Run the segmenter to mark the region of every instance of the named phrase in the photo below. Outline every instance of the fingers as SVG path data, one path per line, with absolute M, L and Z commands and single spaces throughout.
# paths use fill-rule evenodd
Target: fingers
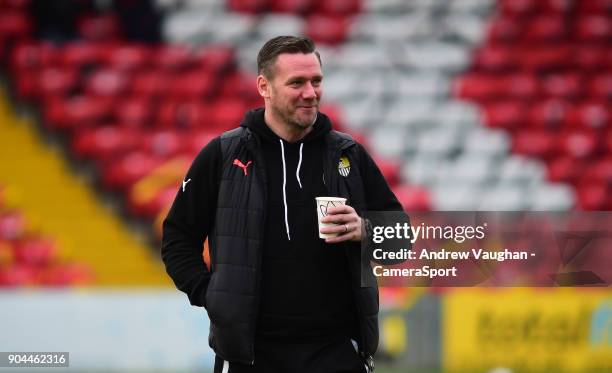
M 362 227 L 361 220 L 357 215 L 357 220 L 349 222 L 342 222 L 336 225 L 327 227 L 323 227 L 320 229 L 321 233 L 328 234 L 338 234 L 338 236 L 325 239 L 326 243 L 336 243 L 350 240 L 353 241 L 360 241 L 362 236 Z

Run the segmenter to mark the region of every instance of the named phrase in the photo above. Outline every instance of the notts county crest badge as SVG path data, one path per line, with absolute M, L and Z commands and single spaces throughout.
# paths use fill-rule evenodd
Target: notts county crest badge
M 348 157 L 344 156 L 343 155 L 340 159 L 338 167 L 339 172 L 343 177 L 347 177 L 349 175 L 350 171 L 350 163 Z

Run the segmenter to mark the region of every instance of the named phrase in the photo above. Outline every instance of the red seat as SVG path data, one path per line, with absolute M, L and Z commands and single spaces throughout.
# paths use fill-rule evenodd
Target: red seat
M 534 74 L 522 73 L 516 73 L 508 76 L 502 79 L 501 82 L 502 91 L 510 98 L 514 99 L 531 100 L 538 98 L 541 93 L 541 88 L 540 83 Z
M 601 15 L 592 15 L 590 16 L 578 18 L 576 33 L 578 38 L 584 41 L 591 42 L 609 42 L 610 38 L 612 38 L 612 17 Z
M 576 126 L 589 129 L 600 129 L 607 128 L 612 122 L 611 114 L 607 106 L 604 102 L 596 101 L 589 101 L 573 107 L 570 114 L 570 121 Z
M 605 68 L 607 63 L 606 58 L 607 48 L 603 47 L 597 47 L 593 45 L 585 45 L 583 46 L 576 46 L 574 50 L 574 59 L 575 68 L 582 71 L 588 71 L 599 70 Z
M 513 151 L 517 153 L 538 158 L 546 159 L 552 156 L 556 150 L 555 138 L 554 134 L 544 130 L 521 130 L 516 133 L 513 139 Z
M 313 12 L 319 14 L 333 16 L 349 16 L 354 14 L 359 13 L 361 6 L 361 0 L 337 0 L 333 1 L 323 0 L 314 0 L 314 7 Z
M 22 99 L 27 100 L 31 100 L 36 98 L 40 98 L 40 92 L 39 88 L 40 80 L 40 72 L 35 70 L 36 71 L 27 71 L 23 70 L 13 78 L 16 94 Z
M 586 182 L 597 183 L 604 183 L 610 185 L 612 184 L 612 156 L 609 155 L 606 157 L 590 163 L 586 168 L 580 170 Z
M 141 45 L 122 44 L 112 48 L 107 48 L 105 55 L 105 61 L 111 68 L 130 71 L 142 69 L 151 63 L 152 54 L 149 48 Z
M 612 0 L 589 0 L 587 1 L 576 1 L 579 11 L 587 13 L 599 14 L 603 14 L 612 12 Z
M 573 59 L 573 52 L 572 48 L 566 45 L 560 45 L 558 46 L 534 46 L 524 47 L 515 50 L 516 58 L 522 67 L 531 70 L 546 71 L 570 67 Z
M 601 144 L 600 139 L 593 131 L 577 130 L 566 132 L 559 134 L 559 150 L 571 157 L 581 159 L 586 159 L 597 153 Z
M 500 17 L 495 19 L 490 25 L 488 29 L 488 39 L 492 44 L 507 43 L 513 43 L 519 40 L 523 26 L 520 21 L 514 18 L 510 17 Z
M 115 117 L 121 126 L 134 127 L 143 127 L 151 124 L 153 117 L 151 102 L 147 99 L 136 97 L 127 100 L 123 100 L 115 106 Z
M 132 88 L 132 92 L 137 96 L 144 99 L 150 99 L 158 97 L 165 93 L 169 84 L 172 79 L 172 75 L 165 74 L 159 71 L 147 71 L 138 73 L 133 77 L 131 86 Z
M 227 99 L 216 101 L 210 108 L 211 111 L 210 116 L 210 121 L 204 121 L 200 127 L 208 130 L 222 132 L 238 127 L 242 121 L 244 113 L 247 109 L 245 103 L 241 100 L 229 98 L 231 99 Z
M 39 283 L 40 268 L 23 265 L 15 264 L 0 271 L 0 287 L 22 287 L 36 285 L 40 284 Z
M 167 158 L 178 154 L 182 149 L 182 137 L 174 130 L 163 129 L 151 132 L 148 136 L 143 136 L 144 140 L 140 149 L 148 153 L 161 158 Z
M 548 166 L 548 180 L 555 182 L 560 182 L 574 184 L 583 174 L 585 167 L 585 163 L 581 160 L 564 155 L 562 155 L 552 160 Z
M 48 96 L 65 96 L 72 90 L 76 88 L 79 82 L 79 76 L 76 71 L 71 69 L 51 68 L 45 68 L 40 74 L 38 87 L 39 89 L 38 94 L 43 97 Z
M 567 99 L 578 98 L 583 96 L 585 92 L 583 90 L 584 83 L 582 77 L 577 73 L 556 74 L 552 74 L 545 77 L 542 82 L 543 93 L 551 97 L 565 98 Z
M 16 262 L 22 265 L 36 267 L 40 267 L 51 263 L 57 254 L 57 248 L 51 240 L 41 236 L 26 236 L 16 242 L 14 246 L 15 250 L 15 256 Z
M 72 130 L 79 127 L 83 127 L 94 126 L 111 117 L 113 104 L 112 100 L 104 97 L 100 98 L 88 96 L 77 96 L 66 100 L 57 98 L 49 100 L 45 105 L 45 113 L 46 123 L 53 128 L 67 130 Z
M 453 88 L 454 95 L 462 98 L 471 99 L 477 101 L 484 101 L 498 98 L 501 93 L 501 79 L 497 79 L 494 75 L 474 73 L 472 74 L 465 74 L 461 76 L 453 82 Z
M 135 148 L 140 140 L 140 133 L 130 128 L 124 128 L 114 125 L 110 125 L 81 131 L 74 136 L 72 143 L 72 149 L 79 157 L 86 158 L 92 158 L 99 161 L 104 161 L 121 156 L 131 150 Z
M 542 128 L 558 128 L 566 126 L 570 123 L 571 106 L 566 101 L 555 99 L 535 103 L 529 111 L 529 121 L 531 126 Z
M 487 72 L 505 72 L 511 70 L 515 70 L 518 66 L 517 53 L 511 48 L 503 46 L 493 47 L 495 46 L 488 46 L 480 49 L 476 52 L 473 61 L 475 69 Z
M 178 45 L 164 45 L 157 48 L 153 61 L 159 68 L 170 70 L 179 70 L 190 67 L 195 61 L 194 57 L 187 47 Z
M 115 41 L 119 39 L 120 33 L 120 28 L 118 19 L 114 14 L 109 13 L 107 14 L 89 16 L 85 16 L 78 20 L 77 25 L 78 30 L 81 37 L 87 40 L 98 41 Z
M 432 204 L 429 192 L 425 188 L 414 185 L 402 184 L 393 188 L 394 195 L 396 195 L 404 210 L 408 212 L 419 211 L 428 211 L 432 209 Z
M 527 122 L 527 119 L 525 114 L 527 106 L 519 101 L 502 101 L 488 104 L 484 108 L 484 120 L 489 126 L 497 128 L 514 129 L 524 127 Z
M 179 100 L 202 99 L 212 97 L 217 87 L 217 81 L 212 73 L 201 69 L 199 70 L 193 70 L 176 76 L 169 82 L 168 93 L 171 98 Z
M 85 92 L 90 95 L 97 96 L 106 96 L 108 97 L 121 95 L 127 91 L 128 83 L 126 75 L 118 70 L 105 68 L 106 69 L 100 69 L 96 71 L 89 77 L 85 83 Z
M 260 96 L 256 86 L 256 76 L 251 74 L 240 71 L 236 71 L 231 73 L 222 79 L 222 83 L 220 96 L 226 98 L 234 97 L 239 98 L 245 101 L 250 102 L 257 100 L 261 100 L 261 96 Z
M 0 239 L 7 240 L 13 240 L 20 237 L 25 233 L 27 226 L 27 221 L 23 213 L 17 210 L 1 211 L 0 214 Z
M 102 178 L 103 184 L 106 188 L 118 190 L 126 190 L 137 181 L 161 164 L 163 160 L 145 152 L 139 151 L 133 151 L 109 165 L 104 169 Z
M 13 50 L 11 57 L 11 67 L 14 74 L 19 75 L 27 71 L 31 71 L 45 67 L 56 65 L 59 60 L 61 49 L 53 46 L 47 43 L 41 43 L 37 44 L 31 43 L 19 43 Z
M 100 64 L 102 61 L 105 48 L 99 44 L 84 42 L 76 42 L 65 45 L 62 49 L 62 64 L 76 68 L 88 65 Z
M 255 14 L 259 13 L 264 11 L 266 6 L 267 0 L 228 0 L 227 2 L 228 6 L 232 11 L 244 13 Z
M 79 263 L 55 263 L 41 270 L 39 283 L 48 286 L 62 286 L 75 285 L 79 286 L 86 285 L 93 283 L 95 279 L 95 275 L 91 269 L 87 265 Z
M 271 11 L 281 13 L 300 14 L 302 15 L 308 13 L 312 8 L 313 0 L 269 0 L 269 6 Z
M 216 131 L 201 130 L 197 130 L 186 135 L 186 140 L 184 144 L 184 151 L 189 154 L 198 154 L 202 149 L 205 146 L 217 136 L 219 135 Z
M 235 52 L 233 47 L 226 45 L 215 45 L 213 46 L 207 46 L 206 49 L 199 53 L 199 62 L 201 67 L 211 73 L 216 75 L 219 74 L 223 74 L 234 70 L 235 66 Z
M 306 22 L 305 31 L 304 33 L 313 39 L 317 43 L 333 45 L 338 44 L 344 41 L 347 35 L 349 27 L 349 20 L 346 18 L 334 16 L 320 15 L 312 15 L 307 18 Z
M 505 14 L 513 16 L 524 16 L 536 12 L 541 4 L 541 0 L 502 0 L 498 2 L 502 12 Z
M 390 187 L 393 187 L 398 184 L 400 178 L 399 174 L 400 166 L 400 162 L 396 160 L 374 156 L 374 160 L 381 172 Z
M 579 207 L 584 210 L 609 210 L 608 197 L 610 193 L 609 189 L 605 183 L 596 183 L 589 182 L 585 183 L 580 183 L 577 188 L 578 204 Z
M 341 107 L 330 103 L 326 103 L 321 105 L 319 111 L 324 114 L 328 116 L 331 121 L 334 130 L 340 131 L 342 132 L 346 132 L 346 127 Z
M 210 116 L 211 110 L 206 106 L 197 101 L 169 101 L 161 104 L 158 114 L 158 119 L 157 126 L 164 128 L 194 128 L 207 125 L 213 121 Z
M 24 38 L 29 35 L 32 29 L 32 24 L 30 18 L 26 12 L 21 10 L 15 10 L 5 9 L 0 12 L 0 34 L 14 38 Z
M 526 27 L 526 39 L 528 43 L 551 42 L 558 41 L 563 39 L 567 36 L 568 26 L 566 18 L 559 16 L 552 16 L 547 15 L 543 16 L 539 16 L 531 20 Z
M 589 86 L 590 95 L 594 98 L 608 100 L 612 99 L 612 73 L 605 73 L 594 76 L 591 80 Z

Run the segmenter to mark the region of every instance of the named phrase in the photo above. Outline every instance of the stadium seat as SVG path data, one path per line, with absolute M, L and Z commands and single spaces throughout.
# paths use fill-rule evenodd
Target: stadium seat
M 589 87 L 590 94 L 593 98 L 598 99 L 608 100 L 612 99 L 612 72 L 605 72 L 607 73 L 602 73 L 593 77 L 590 82 Z
M 320 0 L 313 0 L 314 6 L 313 12 L 320 14 L 328 15 L 333 16 L 346 16 L 355 14 L 359 12 L 361 5 L 361 0 L 338 0 L 334 1 Z
M 513 139 L 513 151 L 517 153 L 542 159 L 548 158 L 556 153 L 556 141 L 554 133 L 543 130 L 520 130 L 515 135 Z
M 143 72 L 134 74 L 132 81 L 131 88 L 133 93 L 143 99 L 151 99 L 156 98 L 166 93 L 170 81 L 172 81 L 172 76 L 161 71 L 148 70 Z
M 109 125 L 100 127 L 82 130 L 73 137 L 72 144 L 72 148 L 76 155 L 83 158 L 92 158 L 100 162 L 108 162 L 115 158 L 120 157 L 135 148 L 141 139 L 139 131 L 129 128 L 125 128 L 115 125 Z
M 166 70 L 175 71 L 191 67 L 195 62 L 194 55 L 186 46 L 180 45 L 163 45 L 153 50 L 154 57 L 152 62 L 159 68 Z
M 602 15 L 591 15 L 586 17 L 580 17 L 577 21 L 576 31 L 578 39 L 584 42 L 607 42 L 612 36 L 612 19 L 610 16 Z
M 129 72 L 134 71 L 138 71 L 146 67 L 154 61 L 152 61 L 153 53 L 148 47 L 142 45 L 124 44 L 112 48 L 108 48 L 105 52 L 104 60 L 110 68 Z
M 349 27 L 349 20 L 345 18 L 336 15 L 332 16 L 315 14 L 307 17 L 304 33 L 313 39 L 317 43 L 334 45 L 344 41 L 347 35 Z
M 313 0 L 270 0 L 269 3 L 270 11 L 278 13 L 286 13 L 299 15 L 303 15 L 308 13 L 312 10 Z
M 117 17 L 111 13 L 106 14 L 96 15 L 87 15 L 78 20 L 77 27 L 80 35 L 84 40 L 102 42 L 117 41 L 120 36 L 120 26 Z
M 512 17 L 501 17 L 492 20 L 488 28 L 488 34 L 487 34 L 489 42 L 494 45 L 499 44 L 509 44 L 518 41 L 521 35 L 522 24 Z
M 524 126 L 527 122 L 526 110 L 528 106 L 519 101 L 500 101 L 488 104 L 484 107 L 484 118 L 486 123 L 490 126 L 496 128 L 502 128 L 512 130 Z
M 172 80 L 168 83 L 168 90 L 167 92 L 170 98 L 177 100 L 184 100 L 203 99 L 212 97 L 218 85 L 214 74 L 208 70 L 198 69 L 175 75 Z
M 554 182 L 560 182 L 574 184 L 579 180 L 587 166 L 584 161 L 567 155 L 562 155 L 553 159 L 548 166 L 548 179 Z
M 260 13 L 265 10 L 267 0 L 227 0 L 227 5 L 232 11 L 239 12 L 255 14 Z
M 210 117 L 212 109 L 209 106 L 201 104 L 198 100 L 193 101 L 184 101 L 169 101 L 163 102 L 160 106 L 157 117 L 157 126 L 162 128 L 191 129 L 207 126 L 211 121 Z
M 574 131 L 559 133 L 559 150 L 564 153 L 574 158 L 588 159 L 590 157 L 598 153 L 601 148 L 601 144 L 600 139 L 595 132 L 583 130 L 574 130 Z
M 84 83 L 85 93 L 92 96 L 113 97 L 119 96 L 126 92 L 129 86 L 129 82 L 126 74 L 118 70 L 110 68 L 106 68 L 97 70 L 87 77 Z
M 402 206 L 406 212 L 426 211 L 430 210 L 432 206 L 429 193 L 425 188 L 408 184 L 396 185 L 393 189 L 392 189 Z
M 81 68 L 102 63 L 104 55 L 105 46 L 98 43 L 78 41 L 66 44 L 61 50 L 61 60 L 63 65 L 72 68 Z
M 538 16 L 530 20 L 526 27 L 525 34 L 526 39 L 525 41 L 529 43 L 552 43 L 564 39 L 567 35 L 569 29 L 567 20 L 568 19 L 562 16 L 548 15 Z
M 564 74 L 552 74 L 544 77 L 542 84 L 542 90 L 544 94 L 551 98 L 558 98 L 573 99 L 581 97 L 584 95 L 583 87 L 584 85 L 582 78 L 578 73 L 566 73 Z
M 162 163 L 162 159 L 155 157 L 148 153 L 140 151 L 134 151 L 120 158 L 118 161 L 111 164 L 103 170 L 102 182 L 105 187 L 111 190 L 127 190 L 131 185 L 150 172 L 156 167 Z
M 493 72 L 504 72 L 513 71 L 517 69 L 520 58 L 520 54 L 513 48 L 503 45 L 497 46 L 488 46 L 481 48 L 474 53 L 473 61 L 474 69 L 478 71 Z
M 38 90 L 37 94 L 44 100 L 48 97 L 67 96 L 72 90 L 76 88 L 79 82 L 79 77 L 76 71 L 71 69 L 51 68 L 46 68 L 41 70 L 38 81 Z
M 143 127 L 148 126 L 152 123 L 154 115 L 153 114 L 153 106 L 149 100 L 145 98 L 135 97 L 130 97 L 117 103 L 114 107 L 114 116 L 120 126 L 135 127 Z

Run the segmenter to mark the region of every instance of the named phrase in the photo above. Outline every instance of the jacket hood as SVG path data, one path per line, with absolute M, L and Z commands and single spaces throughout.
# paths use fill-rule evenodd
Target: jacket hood
M 275 134 L 265 122 L 264 117 L 265 108 L 257 108 L 247 112 L 241 124 L 241 127 L 246 127 L 257 134 L 264 141 L 277 143 L 280 137 Z M 324 114 L 319 111 L 312 130 L 303 138 L 297 142 L 307 143 L 321 138 L 332 130 L 331 120 Z

